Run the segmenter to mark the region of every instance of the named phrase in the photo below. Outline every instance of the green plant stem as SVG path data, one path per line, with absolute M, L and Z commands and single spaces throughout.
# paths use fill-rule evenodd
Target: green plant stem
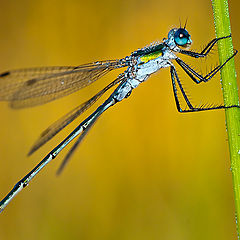
M 238 236 L 239 236 L 240 222 L 240 108 L 231 108 L 225 110 L 226 122 L 226 126 L 228 135 L 229 151 L 230 153 L 231 167 L 233 182 L 234 193 L 236 214 L 236 220 Z M 221 71 L 222 84 L 224 100 L 224 104 L 227 106 L 232 105 L 239 105 L 239 100 L 234 59 L 231 59 Z M 228 2 L 227 0 L 212 0 L 213 11 L 214 15 L 215 28 L 217 37 L 226 36 L 231 35 L 230 21 L 229 17 Z M 220 63 L 223 63 L 229 57 L 233 54 L 232 38 L 229 38 L 219 42 L 218 47 Z

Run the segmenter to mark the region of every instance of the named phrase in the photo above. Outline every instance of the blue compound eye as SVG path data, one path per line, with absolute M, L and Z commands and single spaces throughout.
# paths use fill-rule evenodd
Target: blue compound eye
M 185 47 L 190 44 L 191 44 L 191 41 L 189 33 L 183 28 L 179 28 L 174 34 L 174 39 L 175 43 L 179 46 Z

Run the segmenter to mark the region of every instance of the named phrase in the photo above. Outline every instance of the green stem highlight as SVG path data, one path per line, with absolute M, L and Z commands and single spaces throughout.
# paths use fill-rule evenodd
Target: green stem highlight
M 236 216 L 236 220 L 238 237 L 239 239 L 240 219 L 240 108 L 231 108 L 225 110 L 226 121 L 226 125 L 228 136 L 229 149 L 230 155 L 232 176 L 233 180 L 233 185 L 235 202 Z M 221 73 L 223 91 L 224 103 L 226 106 L 233 105 L 239 105 L 238 86 L 237 86 L 235 66 L 234 59 L 231 59 L 222 70 Z M 226 36 L 231 35 L 230 21 L 229 17 L 228 2 L 227 0 L 212 0 L 215 28 L 217 37 Z M 220 63 L 223 63 L 229 57 L 233 54 L 233 49 L 232 40 L 233 39 L 229 38 L 219 42 L 218 46 L 219 56 Z

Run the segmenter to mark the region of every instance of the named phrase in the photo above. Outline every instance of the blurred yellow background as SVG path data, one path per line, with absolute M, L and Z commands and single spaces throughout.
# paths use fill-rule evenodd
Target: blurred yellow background
M 98 121 L 75 154 L 61 176 L 56 178 L 55 173 L 67 149 L 43 170 L 10 204 L 0 216 L 0 240 L 22 239 L 39 239 L 125 240 L 160 239 L 169 240 L 236 239 L 234 204 L 227 138 L 225 127 L 224 111 L 215 111 L 186 114 L 179 114 L 176 109 L 171 86 L 169 69 L 165 69 L 153 76 L 132 93 L 131 97 L 107 111 Z M 211 1 L 186 0 L 182 1 L 132 0 L 101 0 L 78 1 L 25 0 L 21 1 L 0 1 L 0 71 L 17 68 L 51 65 L 78 65 L 99 60 L 120 58 L 156 40 L 162 40 L 171 28 L 179 26 L 179 19 L 183 22 L 188 18 L 187 28 L 193 40 L 193 49 L 198 49 L 215 37 Z M 27 152 L 43 130 L 50 124 L 99 90 L 118 75 L 119 71 L 108 75 L 88 89 L 48 104 L 38 107 L 16 111 L 9 108 L 6 103 L 0 103 L 0 198 L 4 197 L 17 181 L 29 171 L 85 117 L 95 109 L 96 105 L 29 158 L 26 157 Z M 239 1 L 232 0 L 229 2 L 234 47 L 240 50 L 239 13 Z M 239 55 L 234 60 L 239 74 Z M 215 89 L 211 87 L 211 93 L 215 95 Z M 182 73 L 180 78 L 187 77 Z

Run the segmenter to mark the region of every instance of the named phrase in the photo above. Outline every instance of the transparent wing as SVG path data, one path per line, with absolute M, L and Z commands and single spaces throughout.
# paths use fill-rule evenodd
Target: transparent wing
M 13 108 L 20 108 L 34 106 L 49 102 L 58 98 L 65 96 L 89 85 L 114 69 L 127 66 L 125 60 L 109 60 L 82 65 L 75 67 L 46 67 L 23 69 L 10 71 L 0 74 L 0 101 L 10 101 L 10 106 Z
M 77 107 L 68 113 L 48 127 L 45 131 L 43 131 L 39 138 L 35 143 L 29 152 L 28 155 L 30 155 L 55 136 L 55 135 L 79 116 L 85 111 L 93 105 L 104 93 L 112 87 L 120 82 L 124 79 L 124 74 L 120 74 L 117 79 L 116 79 L 99 92 L 94 96 L 87 101 Z

